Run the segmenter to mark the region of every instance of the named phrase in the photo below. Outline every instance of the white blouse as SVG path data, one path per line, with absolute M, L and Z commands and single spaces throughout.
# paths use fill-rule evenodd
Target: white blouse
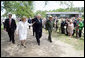
M 16 31 L 19 35 L 19 39 L 22 40 L 26 40 L 27 36 L 27 32 L 29 32 L 27 30 L 29 25 L 31 25 L 29 23 L 20 21 L 17 25 L 17 27 Z

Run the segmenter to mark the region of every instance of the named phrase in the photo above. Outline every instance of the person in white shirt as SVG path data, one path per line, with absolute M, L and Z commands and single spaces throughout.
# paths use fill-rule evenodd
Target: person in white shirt
M 42 20 L 42 24 L 43 28 L 45 28 L 46 18 L 43 18 Z
M 17 28 L 16 31 L 18 36 L 19 34 L 19 38 L 21 42 L 21 45 L 25 47 L 26 48 L 25 42 L 27 37 L 27 29 L 28 29 L 30 24 L 28 22 L 27 24 L 26 17 L 23 17 L 19 23 L 17 24 Z

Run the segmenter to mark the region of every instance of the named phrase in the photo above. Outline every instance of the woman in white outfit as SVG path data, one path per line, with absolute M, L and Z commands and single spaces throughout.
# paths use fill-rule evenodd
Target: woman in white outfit
M 28 22 L 27 24 L 26 17 L 23 17 L 21 21 L 17 24 L 17 30 L 16 31 L 18 32 L 19 38 L 21 42 L 21 45 L 25 47 L 26 47 L 25 44 L 25 43 L 27 36 L 27 30 L 30 24 Z

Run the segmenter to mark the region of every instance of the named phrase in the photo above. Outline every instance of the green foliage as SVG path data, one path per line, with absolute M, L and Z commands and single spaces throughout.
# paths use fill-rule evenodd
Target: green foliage
M 70 8 L 62 9 L 64 8 L 59 8 L 59 9 L 48 11 L 51 12 L 84 12 L 83 7 L 80 11 L 79 8 L 74 8 L 68 9 Z
M 82 15 L 82 19 L 84 20 L 84 15 Z
M 17 17 L 21 17 L 24 16 L 29 17 L 33 17 L 33 15 L 34 15 L 32 10 L 33 8 L 33 2 L 31 1 L 2 1 L 4 6 L 1 8 L 6 10 L 6 13 L 2 16 L 7 16 L 7 15 L 9 12 L 13 14 L 16 14 Z
M 1 30 L 5 29 L 4 28 L 3 23 L 1 26 Z
M 65 9 L 60 8 L 58 9 L 46 11 L 39 11 L 41 10 L 36 11 L 36 13 L 33 13 L 33 9 L 34 9 L 33 5 L 33 1 L 2 1 L 0 2 L 4 5 L 1 5 L 1 10 L 5 9 L 6 11 L 6 13 L 2 16 L 5 17 L 6 17 L 9 12 L 13 14 L 16 14 L 17 17 L 22 17 L 23 16 L 30 17 L 34 17 L 34 14 L 37 15 L 37 14 L 41 14 L 43 16 L 41 17 L 46 17 L 46 12 L 76 12 L 74 11 L 79 12 L 84 12 L 84 8 L 78 9 L 80 8 L 73 8 L 73 2 L 71 1 L 56 1 L 56 3 L 58 3 L 63 6 L 67 6 L 67 8 Z M 45 1 L 45 5 L 49 4 L 48 3 L 48 1 Z
M 43 16 L 41 17 L 46 17 L 46 12 L 84 12 L 84 11 L 83 7 L 81 10 L 78 8 L 74 8 L 68 9 L 70 8 L 62 9 L 64 8 L 60 8 L 58 9 L 46 11 L 39 11 L 41 10 L 36 11 L 35 15 L 40 14 Z M 81 17 L 84 18 L 84 15 Z

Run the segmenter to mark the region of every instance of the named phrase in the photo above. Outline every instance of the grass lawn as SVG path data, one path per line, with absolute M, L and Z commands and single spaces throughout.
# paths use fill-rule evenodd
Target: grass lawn
M 72 38 L 68 36 L 67 36 L 64 34 L 60 34 L 59 32 L 53 31 L 52 33 L 52 37 L 56 38 L 56 40 L 58 40 L 62 41 L 71 45 L 77 50 L 84 50 L 84 37 L 78 38 L 75 37 L 75 34 Z M 43 28 L 43 32 L 47 34 L 49 33 L 44 29 Z
M 4 27 L 2 23 L 1 28 L 2 31 Z

